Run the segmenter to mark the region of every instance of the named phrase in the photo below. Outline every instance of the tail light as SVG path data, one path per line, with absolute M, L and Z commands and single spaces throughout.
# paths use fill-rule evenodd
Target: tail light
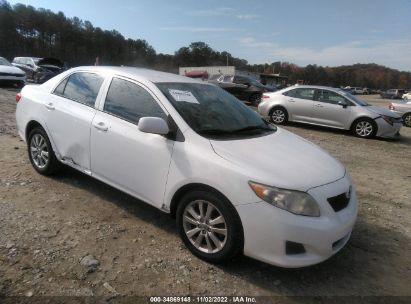
M 389 105 L 389 109 L 391 110 L 395 110 L 395 106 L 391 103 Z
M 267 99 L 271 97 L 267 95 L 262 95 L 262 99 Z
M 20 100 L 22 96 L 21 93 L 17 93 L 16 96 L 15 100 L 16 98 L 16 102 L 17 104 Z

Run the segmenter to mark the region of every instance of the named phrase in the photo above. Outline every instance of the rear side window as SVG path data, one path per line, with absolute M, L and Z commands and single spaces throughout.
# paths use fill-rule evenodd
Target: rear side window
M 106 112 L 133 123 L 138 124 L 139 119 L 143 117 L 160 117 L 166 120 L 167 116 L 148 91 L 140 86 L 129 81 L 117 78 L 113 78 L 109 88 L 104 106 L 104 111 Z
M 61 82 L 54 92 L 56 94 L 72 100 L 89 106 L 94 107 L 95 101 L 99 91 L 104 79 L 100 76 L 92 73 L 81 72 L 73 74 Z
M 315 89 L 305 88 L 295 89 L 295 93 L 294 97 L 297 98 L 311 100 L 313 100 L 314 96 Z

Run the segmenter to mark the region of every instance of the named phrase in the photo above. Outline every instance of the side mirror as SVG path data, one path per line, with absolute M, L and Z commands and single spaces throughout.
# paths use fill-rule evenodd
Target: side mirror
M 155 134 L 164 135 L 169 134 L 170 130 L 165 120 L 161 118 L 155 117 L 144 117 L 139 120 L 138 127 L 138 129 L 142 132 Z
M 343 107 L 343 108 L 347 108 L 348 105 L 346 101 L 339 101 L 338 104 L 339 105 Z

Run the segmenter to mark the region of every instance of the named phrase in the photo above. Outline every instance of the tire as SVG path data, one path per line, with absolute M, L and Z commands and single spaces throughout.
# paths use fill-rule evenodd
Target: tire
M 33 75 L 33 81 L 35 84 L 39 84 L 40 82 L 40 80 L 38 74 L 37 73 Z
M 361 138 L 374 138 L 377 132 L 377 126 L 374 120 L 373 120 L 369 118 L 360 118 L 354 122 L 351 129 L 354 135 Z
M 259 94 L 252 94 L 249 98 L 249 102 L 254 106 L 258 106 L 258 105 L 261 101 L 261 96 L 263 95 Z
M 411 127 L 411 113 L 408 113 L 403 116 L 404 125 L 407 127 Z
M 55 155 L 48 137 L 44 129 L 40 127 L 37 127 L 30 131 L 27 143 L 28 149 L 28 153 L 30 161 L 35 170 L 39 173 L 47 176 L 51 175 L 55 173 L 61 168 L 61 164 L 57 159 Z
M 282 107 L 274 107 L 270 112 L 269 117 L 270 115 L 270 121 L 277 125 L 283 125 L 287 124 L 288 120 L 288 114 L 287 110 Z
M 243 233 L 240 219 L 234 207 L 223 197 L 211 191 L 201 190 L 196 190 L 188 193 L 182 198 L 178 206 L 176 214 L 178 231 L 183 242 L 192 253 L 203 260 L 214 263 L 220 263 L 229 260 L 242 252 L 243 248 Z M 200 213 L 200 205 L 203 211 Z M 211 211 L 208 216 L 208 211 Z

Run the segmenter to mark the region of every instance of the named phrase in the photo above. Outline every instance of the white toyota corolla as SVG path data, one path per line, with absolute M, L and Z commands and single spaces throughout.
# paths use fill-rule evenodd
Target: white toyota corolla
M 35 170 L 41 174 L 54 174 L 63 163 L 146 202 L 176 217 L 179 232 L 183 241 L 194 254 L 208 261 L 220 262 L 240 253 L 271 264 L 286 267 L 301 267 L 321 262 L 339 251 L 348 242 L 357 214 L 357 197 L 350 176 L 341 163 L 315 145 L 285 130 L 268 124 L 241 102 L 217 86 L 172 74 L 143 69 L 121 67 L 79 67 L 65 72 L 38 86 L 26 86 L 16 97 L 17 105 L 16 116 L 19 135 L 27 142 L 29 158 Z

